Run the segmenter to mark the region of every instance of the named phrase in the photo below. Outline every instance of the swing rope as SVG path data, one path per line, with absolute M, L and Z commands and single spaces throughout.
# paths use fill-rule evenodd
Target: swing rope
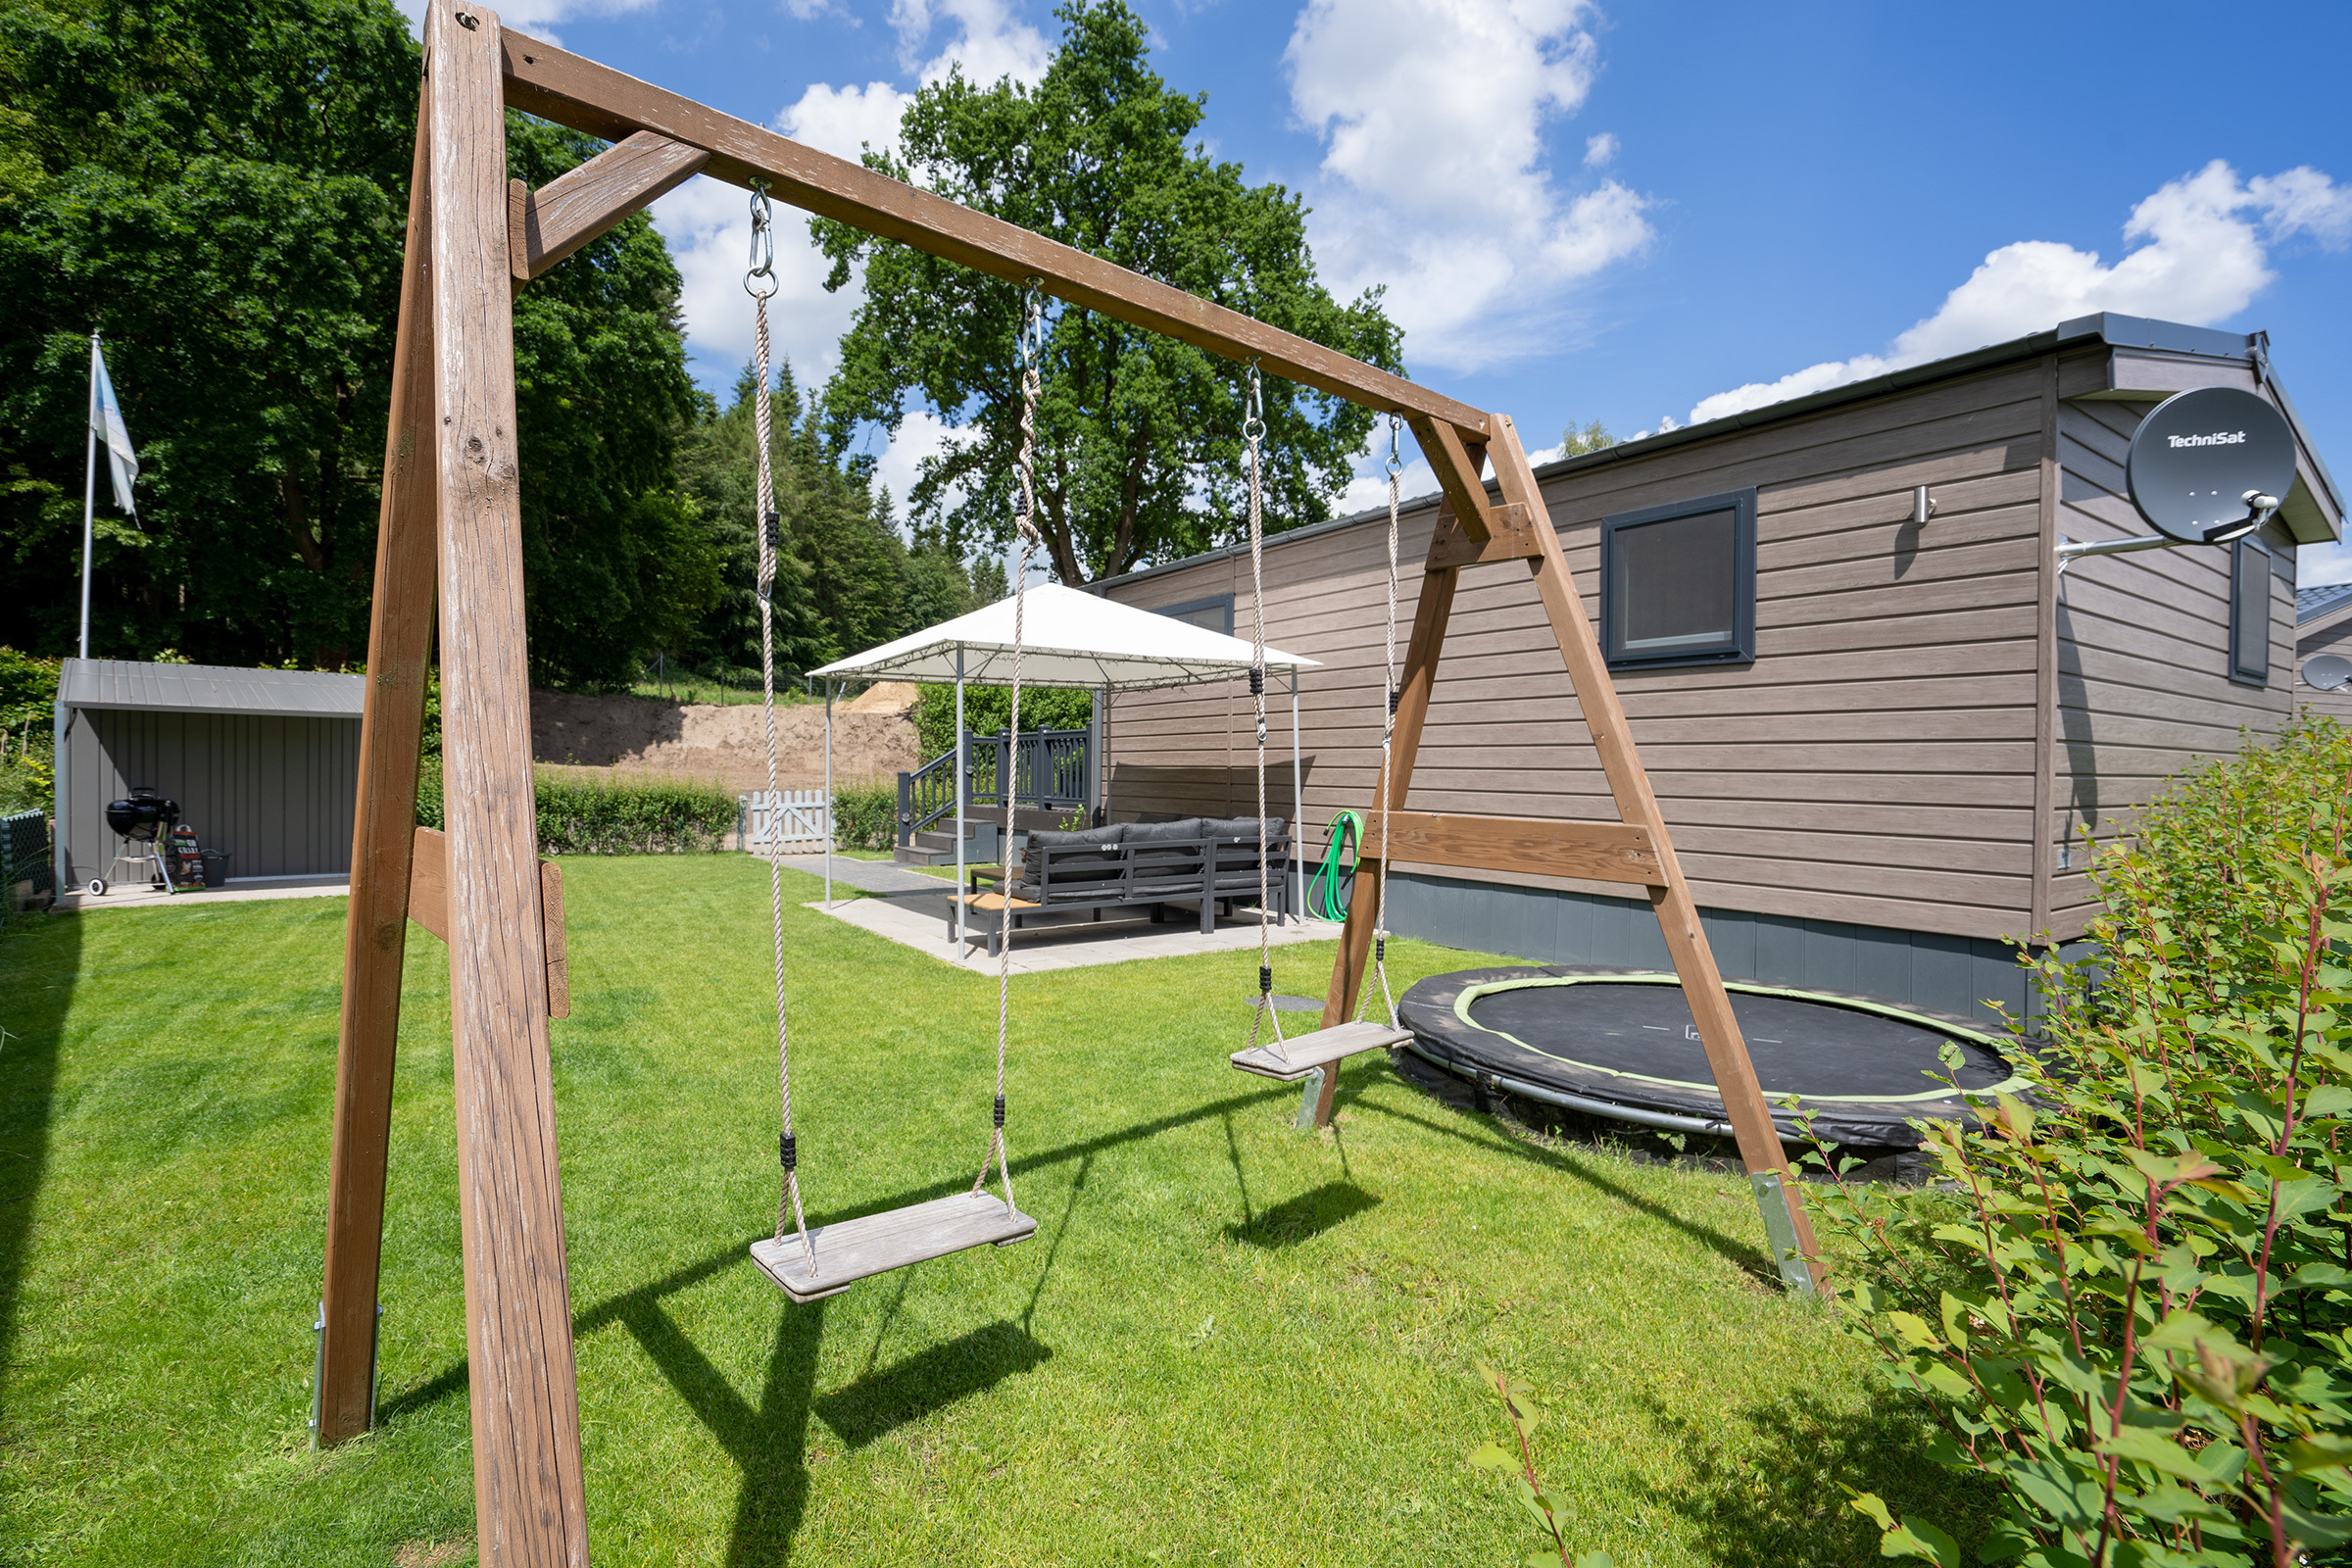
M 1252 662 L 1249 679 L 1254 707 L 1256 805 L 1258 835 L 1259 926 L 1260 940 L 1259 992 L 1254 1004 L 1248 1049 L 1257 1048 L 1261 1029 L 1271 1023 L 1273 1050 L 1287 1063 L 1289 1059 L 1278 1011 L 1273 1005 L 1270 946 L 1268 859 L 1269 840 L 1266 811 L 1266 758 L 1268 730 L 1265 691 L 1265 625 L 1262 569 L 1262 445 L 1265 434 L 1260 370 L 1254 359 L 1250 367 L 1244 435 L 1247 446 L 1247 504 L 1252 590 Z M 1207 852 L 1214 858 L 1213 842 Z
M 1396 1006 L 1385 969 L 1386 903 L 1390 858 L 1390 820 L 1396 803 L 1391 798 L 1394 737 L 1400 702 L 1396 665 L 1396 613 L 1398 583 L 1400 478 L 1403 469 L 1399 442 L 1400 418 L 1394 412 L 1389 415 L 1391 449 L 1386 466 L 1389 489 L 1385 674 L 1387 698 L 1382 744 L 1380 815 L 1381 839 L 1377 872 L 1374 934 L 1374 965 L 1392 1028 L 1398 1027 Z M 1358 1022 L 1363 1018 L 1369 1000 L 1369 991 L 1359 989 Z
M 752 234 L 750 262 L 743 286 L 755 301 L 755 407 L 757 489 L 756 502 L 759 517 L 758 598 L 761 639 L 762 690 L 767 788 L 772 797 L 778 786 L 772 610 L 771 599 L 781 542 L 780 516 L 774 506 L 771 464 L 770 351 L 767 303 L 781 285 L 773 272 L 773 230 L 764 184 L 754 182 L 751 199 Z M 795 1229 L 812 1272 L 815 1266 L 797 1176 L 797 1147 L 792 1114 L 780 861 L 772 845 L 768 853 L 781 1115 L 779 1153 L 782 1174 L 774 1238 L 780 1244 Z
M 1004 797 L 1003 849 L 1007 874 L 1002 883 L 998 951 L 1000 961 L 996 1087 L 991 1137 L 972 1193 L 983 1192 L 992 1160 L 999 1169 L 1007 1209 L 1014 1208 L 1004 1129 L 1012 916 L 1010 855 L 1018 798 L 1019 730 L 1026 588 L 1034 548 L 1042 539 L 1036 524 L 1035 454 L 1036 415 L 1042 382 L 1043 319 L 1040 279 L 1031 278 L 1024 298 L 1016 345 L 1022 396 L 1014 518 L 1019 544 L 1014 582 L 1014 615 L 1005 778 L 999 781 Z

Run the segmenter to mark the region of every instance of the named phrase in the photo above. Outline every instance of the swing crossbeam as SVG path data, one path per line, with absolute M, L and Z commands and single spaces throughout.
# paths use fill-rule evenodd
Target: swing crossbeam
M 749 1250 L 754 1263 L 794 1301 L 806 1302 L 838 1294 L 862 1279 L 985 1245 L 1008 1246 L 1031 1239 L 1039 1223 L 999 1196 L 985 1192 L 963 1192 L 950 1197 L 809 1228 L 808 1250 L 796 1234 L 753 1243 Z
M 1333 1063 L 1366 1052 L 1402 1046 L 1412 1039 L 1411 1031 L 1360 1019 L 1231 1054 L 1230 1062 L 1237 1069 L 1283 1082 L 1297 1082 Z

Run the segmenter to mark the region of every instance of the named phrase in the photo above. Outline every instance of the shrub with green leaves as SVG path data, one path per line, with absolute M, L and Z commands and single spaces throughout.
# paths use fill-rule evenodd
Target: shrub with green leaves
M 1572 1556 L 1570 1508 L 1566 1495 L 1544 1486 L 1537 1469 L 1534 1437 L 1544 1413 L 1532 1386 L 1481 1362 L 1477 1365 L 1482 1382 L 1498 1398 L 1512 1433 L 1509 1446 L 1489 1441 L 1467 1455 L 1471 1466 L 1508 1475 L 1518 1500 L 1550 1543 L 1550 1549 L 1528 1554 L 1523 1560 L 1525 1568 L 1614 1568 L 1614 1560 L 1606 1553 L 1594 1552 Z
M 535 779 L 538 849 L 543 855 L 709 853 L 721 850 L 736 824 L 738 809 L 735 795 L 717 785 L 654 779 L 586 781 L 542 774 Z M 446 827 L 440 756 L 425 757 L 420 771 L 416 817 L 420 826 Z
M 898 799 L 895 781 L 873 781 L 837 787 L 833 797 L 835 838 L 840 847 L 876 852 L 892 849 L 896 842 Z
M 1944 1521 L 1977 1540 L 1977 1558 L 2049 1568 L 2341 1562 L 2352 1525 L 2352 1237 L 2345 1146 L 2352 1115 L 2352 887 L 2345 820 L 2352 808 L 2352 740 L 2331 720 L 2303 720 L 2276 740 L 2187 776 L 2141 816 L 2136 845 L 2108 847 L 2092 863 L 2105 909 L 2091 930 L 2096 956 L 2037 962 L 2048 1042 L 2024 1097 L 2003 1097 L 1975 1126 L 1928 1125 L 1940 1185 L 1894 1192 L 1838 1185 L 1823 1205 L 1823 1228 L 1859 1256 L 1844 1265 L 1847 1320 L 1882 1348 L 1895 1382 L 1921 1396 L 1940 1427 L 1938 1458 L 1998 1482 L 2007 1505 L 1997 1521 Z M 1853 1500 L 1884 1529 L 1883 1552 L 1957 1567 L 1961 1547 L 1931 1520 L 1893 1518 L 1875 1495 Z

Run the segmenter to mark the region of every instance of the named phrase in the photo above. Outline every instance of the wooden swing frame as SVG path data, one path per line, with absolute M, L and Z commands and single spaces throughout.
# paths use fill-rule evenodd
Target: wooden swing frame
M 1529 563 L 1622 821 L 1581 824 L 1394 812 L 1389 829 L 1398 858 L 1598 878 L 1647 890 L 1749 1171 L 1784 1198 L 1793 1249 L 1820 1277 L 1812 1236 L 1694 906 L 1526 456 L 1510 421 L 1167 286 L 500 26 L 496 14 L 462 0 L 430 0 L 380 512 L 346 949 L 320 1332 L 317 1440 L 332 1446 L 371 1425 L 375 1318 L 402 965 L 409 920 L 424 920 L 448 942 L 469 1385 L 478 1536 L 485 1565 L 585 1564 L 588 1557 L 570 1312 L 547 1026 L 563 1000 L 562 893 L 537 860 L 515 437 L 512 297 L 526 282 L 696 172 L 714 176 L 1015 283 L 1036 277 L 1054 296 L 1408 420 L 1445 492 L 1409 641 L 1393 758 L 1373 808 L 1405 800 L 1459 574 L 1480 564 Z M 535 193 L 506 176 L 504 111 L 511 106 L 608 140 L 612 148 Z M 437 630 L 442 680 L 447 832 L 420 843 L 415 813 L 427 667 Z M 1350 1016 L 1373 941 L 1374 878 L 1358 876 L 1325 1006 L 1326 1027 Z M 1326 1073 L 1316 1119 L 1328 1119 L 1336 1071 Z M 1491 500 L 1482 473 L 1491 462 L 1500 495 Z

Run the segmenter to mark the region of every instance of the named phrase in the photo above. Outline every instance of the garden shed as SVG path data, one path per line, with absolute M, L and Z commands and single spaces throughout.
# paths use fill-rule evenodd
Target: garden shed
M 228 852 L 228 879 L 242 883 L 349 874 L 365 677 L 302 671 L 69 659 L 64 662 L 56 708 L 56 842 L 62 885 L 71 887 L 107 875 L 125 844 L 107 827 L 105 806 L 144 784 L 174 800 L 206 848 Z
M 2093 912 L 2081 835 L 2116 836 L 2170 774 L 2283 723 L 2296 702 L 2296 556 L 2301 547 L 2339 538 L 2345 505 L 2270 367 L 2268 338 L 2106 314 L 2014 341 L 1546 465 L 1537 472 L 1726 976 L 1853 993 L 1961 1014 L 2028 1002 L 2005 936 L 2080 937 Z M 1427 811 L 1614 821 L 1608 794 L 1527 569 L 1514 563 L 1466 569 L 1447 633 L 1409 804 Z M 1305 842 L 1319 845 L 1335 811 L 1369 806 L 1381 739 L 1386 509 L 1279 535 L 1266 543 L 1266 636 L 1324 664 L 1302 683 Z M 2136 424 L 2165 396 L 2197 386 L 2239 386 L 2279 406 L 2298 439 L 2298 479 L 2270 523 L 2239 543 L 2065 559 L 2060 544 L 2149 534 L 2127 496 L 2123 463 Z M 1396 931 L 1547 962 L 1665 964 L 1652 912 L 1614 885 L 1399 862 L 1390 902 Z M 1223 810 L 1250 786 L 1249 698 L 1233 683 L 1131 699 L 1109 747 L 1114 813 Z M 1250 616 L 1248 551 L 1235 547 L 1105 580 L 1099 592 L 1163 612 Z M 1415 499 L 1402 517 L 1403 613 L 1409 614 L 1441 502 Z

